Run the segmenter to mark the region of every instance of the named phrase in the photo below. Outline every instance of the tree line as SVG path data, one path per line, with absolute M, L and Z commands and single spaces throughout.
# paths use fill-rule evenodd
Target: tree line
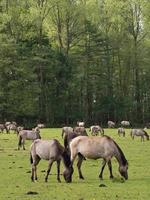
M 0 3 L 0 121 L 15 120 L 20 123 L 28 123 L 32 124 L 37 121 L 46 123 L 49 126 L 60 126 L 63 124 L 73 124 L 78 120 L 83 120 L 89 125 L 95 123 L 105 125 L 108 120 L 119 122 L 123 120 L 130 120 L 132 124 L 139 125 L 149 122 L 150 116 L 150 89 L 149 85 L 150 77 L 150 31 L 150 4 L 149 0 L 45 0 L 26 0 L 22 1 L 14 0 L 1 0 Z

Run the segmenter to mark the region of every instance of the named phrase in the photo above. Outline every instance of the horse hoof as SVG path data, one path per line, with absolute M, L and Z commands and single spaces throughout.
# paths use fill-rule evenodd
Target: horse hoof
M 80 179 L 84 180 L 84 177 L 82 176 L 78 178 L 80 178 Z

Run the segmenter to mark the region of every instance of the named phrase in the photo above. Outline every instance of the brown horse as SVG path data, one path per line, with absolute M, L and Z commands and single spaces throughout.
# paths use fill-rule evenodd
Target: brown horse
M 101 136 L 103 137 L 98 136 L 96 137 L 92 136 L 92 137 L 83 136 L 79 136 L 75 138 L 70 142 L 71 161 L 73 165 L 73 163 L 77 155 L 78 155 L 78 160 L 77 164 L 79 176 L 79 178 L 84 179 L 81 170 L 82 161 L 86 158 L 93 159 L 97 159 L 101 158 L 103 159 L 103 163 L 101 171 L 99 175 L 99 178 L 102 179 L 103 177 L 103 171 L 105 167 L 105 166 L 107 163 L 109 168 L 110 174 L 110 178 L 113 178 L 111 160 L 113 156 L 117 159 L 117 160 L 119 164 L 119 171 L 121 175 L 122 176 L 126 179 L 128 179 L 128 172 L 127 174 L 128 167 L 128 163 L 122 151 L 115 141 L 111 138 L 107 136 Z
M 45 177 L 45 182 L 47 182 L 48 178 L 53 162 L 57 161 L 57 178 L 58 182 L 61 182 L 60 177 L 60 163 L 62 159 L 65 169 L 63 175 L 66 182 L 70 182 L 72 181 L 71 177 L 72 179 L 73 167 L 72 169 L 70 158 L 68 154 L 65 150 L 63 146 L 55 139 L 49 140 L 43 140 L 37 139 L 32 143 L 30 153 L 31 157 L 32 171 L 31 181 L 37 180 L 37 166 L 39 162 L 41 159 L 48 160 L 49 164 L 48 163 L 48 168 L 47 173 Z

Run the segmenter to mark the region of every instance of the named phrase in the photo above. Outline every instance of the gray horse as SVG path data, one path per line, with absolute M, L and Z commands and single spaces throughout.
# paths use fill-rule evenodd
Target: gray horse
M 108 121 L 107 124 L 108 124 L 108 128 L 114 128 L 115 126 L 115 122 L 111 121 Z
M 0 132 L 3 133 L 5 128 L 5 125 L 4 124 L 0 124 Z
M 25 149 L 25 140 L 32 140 L 33 141 L 37 139 L 41 139 L 40 132 L 37 126 L 34 130 L 21 130 L 18 135 L 19 139 L 18 144 L 18 151 L 22 145 L 23 147 L 24 151 Z
M 71 127 L 66 126 L 62 128 L 62 137 L 63 139 L 64 135 L 69 134 L 67 133 L 73 132 L 73 128 Z
M 86 128 L 84 127 L 76 126 L 78 127 L 74 127 L 73 130 L 73 131 L 79 135 L 87 135 Z
M 130 133 L 130 134 L 133 140 L 134 138 L 134 136 L 140 136 L 141 138 L 141 142 L 144 141 L 144 137 L 146 137 L 147 140 L 149 140 L 149 136 L 147 132 L 145 130 L 141 129 L 132 129 Z
M 125 137 L 125 129 L 121 127 L 119 127 L 118 130 L 118 134 L 119 136 L 122 135 Z
M 128 167 L 128 163 L 122 151 L 115 141 L 111 138 L 107 136 L 99 136 L 95 137 L 95 136 L 90 137 L 84 136 L 78 136 L 71 141 L 69 146 L 70 148 L 71 155 L 71 159 L 72 165 L 75 159 L 77 155 L 78 156 L 78 160 L 77 164 L 79 176 L 79 178 L 84 179 L 81 170 L 82 161 L 86 158 L 93 159 L 95 160 L 96 159 L 102 158 L 103 160 L 103 164 L 99 177 L 101 180 L 103 177 L 103 171 L 105 167 L 105 166 L 107 163 L 109 168 L 110 174 L 110 178 L 113 178 L 111 161 L 112 157 L 115 157 L 119 164 L 119 171 L 121 175 L 122 176 L 126 179 L 128 179 L 128 172 L 127 174 Z
M 121 125 L 124 127 L 129 127 L 130 126 L 130 122 L 128 121 L 121 121 Z
M 55 139 L 49 140 L 41 140 L 37 139 L 32 143 L 30 153 L 31 157 L 32 171 L 31 179 L 32 181 L 37 180 L 37 166 L 39 162 L 41 159 L 48 160 L 48 168 L 47 173 L 45 177 L 45 182 L 47 182 L 49 173 L 50 173 L 53 162 L 57 161 L 57 178 L 58 182 L 61 182 L 60 177 L 60 163 L 62 159 L 63 161 L 64 167 L 65 169 L 63 173 L 64 178 L 66 182 L 70 182 L 72 181 L 71 177 L 72 179 L 73 168 L 72 168 L 70 159 L 69 155 L 65 150 L 63 146 Z
M 99 135 L 100 132 L 102 136 L 103 134 L 104 136 L 104 129 L 102 128 L 98 125 L 94 125 L 90 127 L 89 131 L 91 131 L 91 135 L 95 136 Z

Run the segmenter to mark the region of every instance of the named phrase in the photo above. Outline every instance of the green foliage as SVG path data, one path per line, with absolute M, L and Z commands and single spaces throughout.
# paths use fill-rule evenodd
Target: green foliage
M 47 0 L 40 0 L 36 1 L 30 0 L 21 1 L 1 0 L 0 3 L 0 120 L 16 120 L 21 123 L 29 121 L 34 124 L 36 120 L 45 122 L 50 126 L 66 124 L 75 124 L 77 120 L 85 120 L 87 124 L 98 123 L 106 125 L 108 118 L 117 121 L 126 119 L 139 124 L 145 123 L 149 121 L 150 114 L 149 110 L 150 106 L 150 90 L 148 86 L 150 78 L 149 73 L 149 66 L 150 60 L 149 56 L 150 36 L 149 38 L 150 17 L 149 10 L 150 4 L 148 0 L 129 1 L 119 0 L 79 1 L 59 0 L 61 1 Z

